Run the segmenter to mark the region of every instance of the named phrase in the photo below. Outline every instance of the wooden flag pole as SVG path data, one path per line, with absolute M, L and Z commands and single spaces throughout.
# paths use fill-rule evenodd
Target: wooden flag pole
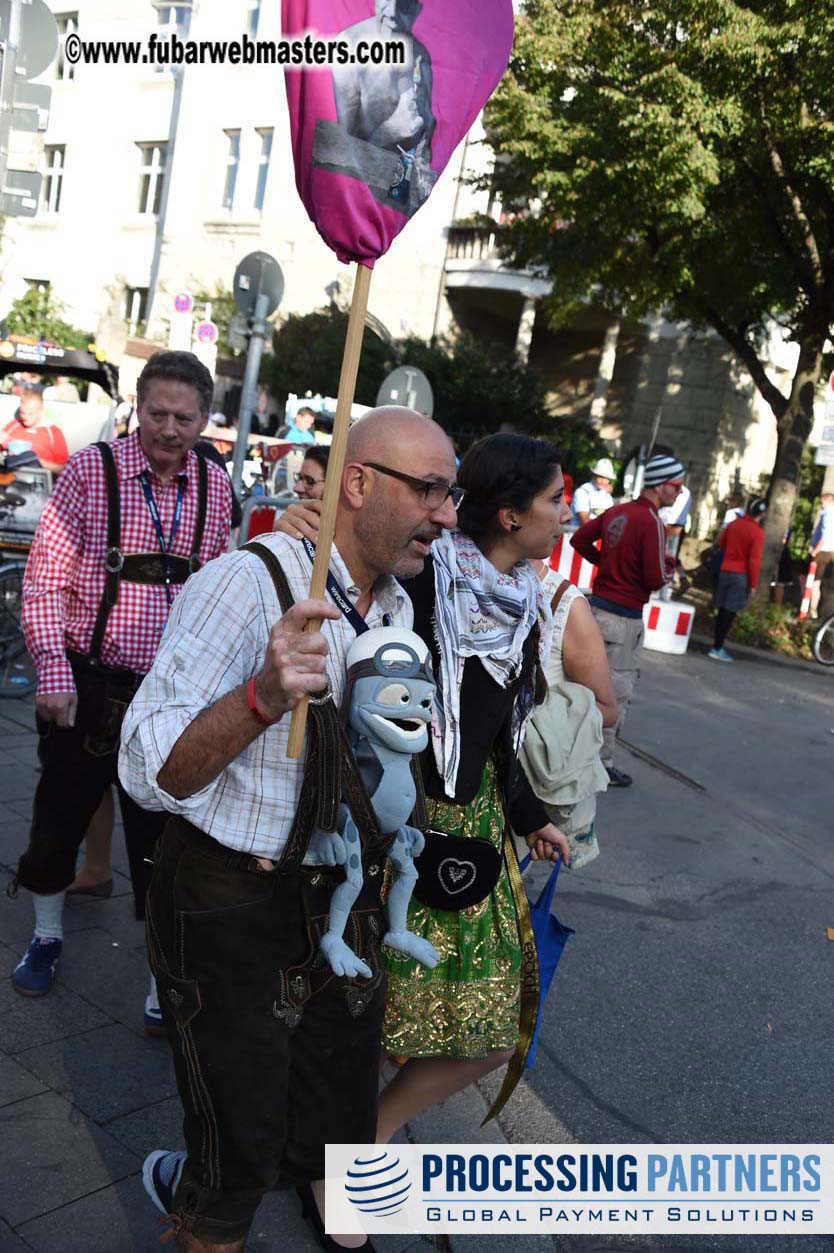
M 309 594 L 312 599 L 324 598 L 339 497 L 341 481 L 361 350 L 372 269 L 360 263 L 357 267 L 342 364 L 332 442 L 329 455 L 318 540 Z M 293 711 L 290 728 L 287 752 L 289 759 L 298 759 L 302 752 L 306 727 L 308 704 L 306 696 Z M 321 624 L 316 620 L 310 620 L 305 628 L 309 633 L 318 630 Z

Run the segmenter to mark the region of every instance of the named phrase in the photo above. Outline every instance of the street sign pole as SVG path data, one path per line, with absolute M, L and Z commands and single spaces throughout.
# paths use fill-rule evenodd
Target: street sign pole
M 252 414 L 255 408 L 260 367 L 268 324 L 267 319 L 270 301 L 269 296 L 261 292 L 259 282 L 255 304 L 255 309 L 246 362 L 232 472 L 232 484 L 235 492 L 240 493 L 242 481 L 243 466 L 247 453 Z
M 0 192 L 5 186 L 8 165 L 10 136 L 13 116 L 17 54 L 20 38 L 22 0 L 10 0 L 8 35 L 4 43 L 2 61 L 2 76 L 0 80 Z
M 232 484 L 236 493 L 241 491 L 243 465 L 246 458 L 252 415 L 255 408 L 260 367 L 268 325 L 267 320 L 280 304 L 284 286 L 283 274 L 277 260 L 268 253 L 257 251 L 246 256 L 237 266 L 233 281 L 233 295 L 238 309 L 251 327 L 249 338 L 232 472 Z

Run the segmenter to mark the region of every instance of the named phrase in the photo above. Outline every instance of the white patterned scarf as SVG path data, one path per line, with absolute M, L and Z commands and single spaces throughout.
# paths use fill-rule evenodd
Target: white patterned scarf
M 447 795 L 454 798 L 460 758 L 460 692 L 465 658 L 475 655 L 497 683 L 506 689 L 517 677 L 522 665 L 524 644 L 538 619 L 541 632 L 539 658 L 543 667 L 549 654 L 553 620 L 539 579 L 528 561 L 518 562 L 508 573 L 499 573 L 470 538 L 458 531 L 445 531 L 432 547 L 435 585 L 435 629 L 441 660 L 438 686 L 433 709 L 432 738 L 435 760 Z M 520 747 L 522 728 L 533 708 L 533 681 L 517 697 L 513 714 L 513 741 Z

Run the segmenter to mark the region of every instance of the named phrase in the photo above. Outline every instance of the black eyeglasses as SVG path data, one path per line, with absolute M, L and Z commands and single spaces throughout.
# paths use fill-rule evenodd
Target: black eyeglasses
M 440 507 L 447 499 L 451 499 L 453 505 L 456 509 L 464 494 L 464 490 L 456 485 L 450 485 L 442 481 L 424 480 L 376 463 L 361 463 L 367 467 L 406 483 L 423 498 L 426 507 L 433 509 Z
M 324 478 L 318 479 L 306 474 L 298 473 L 294 475 L 294 481 L 296 484 L 303 483 L 308 490 L 312 490 L 316 485 L 324 482 Z

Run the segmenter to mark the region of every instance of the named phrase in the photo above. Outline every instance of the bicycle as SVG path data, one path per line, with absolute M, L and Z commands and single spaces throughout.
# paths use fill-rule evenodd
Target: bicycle
M 33 693 L 37 685 L 36 672 L 26 646 L 20 621 L 23 575 L 26 563 L 16 560 L 0 562 L 0 698 L 23 698 Z M 23 502 L 23 498 L 5 488 L 0 488 L 0 517 L 10 513 Z
M 834 666 L 834 613 L 821 623 L 814 635 L 812 643 L 812 652 L 817 662 L 824 666 Z

